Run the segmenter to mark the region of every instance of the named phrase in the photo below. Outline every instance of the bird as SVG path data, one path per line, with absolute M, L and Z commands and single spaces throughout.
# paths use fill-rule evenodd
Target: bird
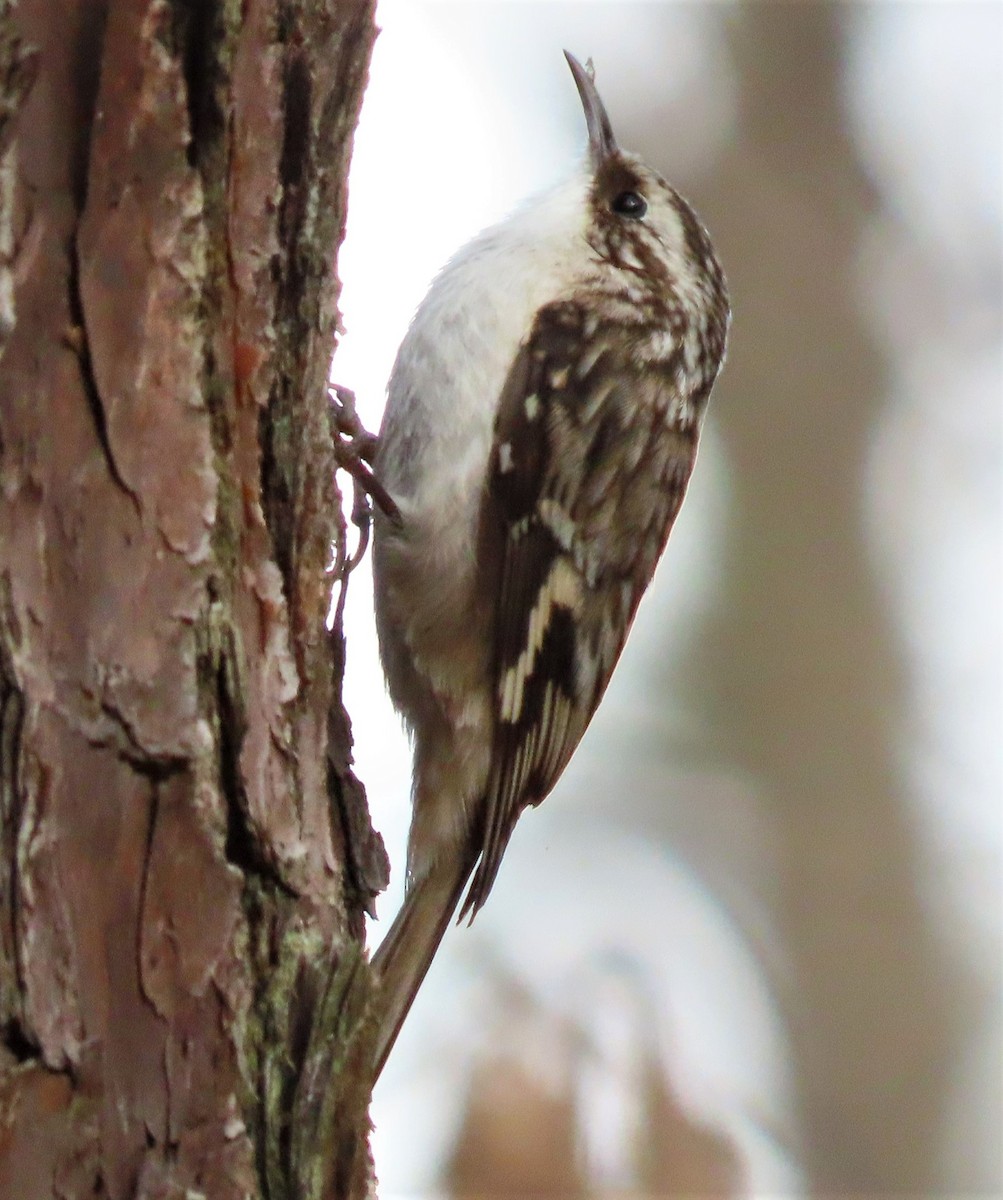
M 404 904 L 371 961 L 376 979 L 374 1069 L 378 1076 L 453 915 L 472 920 L 488 897 L 520 813 L 544 800 L 564 770 L 600 701 L 685 495 L 708 397 L 722 364 L 731 316 L 726 281 L 708 233 L 687 201 L 640 157 L 619 148 L 592 72 L 565 50 L 587 123 L 588 153 L 576 171 L 467 243 L 442 269 L 415 313 L 392 368 L 373 467 L 397 511 L 375 513 L 373 563 L 377 634 L 389 694 L 413 742 L 412 811 Z

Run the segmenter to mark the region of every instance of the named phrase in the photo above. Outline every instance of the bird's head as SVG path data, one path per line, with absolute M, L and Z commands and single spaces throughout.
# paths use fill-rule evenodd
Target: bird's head
M 590 214 L 588 238 L 594 252 L 607 264 L 650 282 L 669 296 L 723 348 L 729 309 L 725 280 L 708 235 L 689 203 L 657 172 L 636 155 L 620 149 L 591 71 L 565 50 L 584 108 L 589 138 L 589 158 L 592 178 L 589 196 Z

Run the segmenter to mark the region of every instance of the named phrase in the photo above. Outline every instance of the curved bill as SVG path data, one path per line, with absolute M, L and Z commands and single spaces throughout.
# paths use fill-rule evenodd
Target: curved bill
M 595 85 L 591 71 L 586 69 L 569 51 L 565 50 L 565 55 L 575 80 L 582 102 L 586 118 L 589 137 L 590 156 L 594 167 L 597 167 L 604 161 L 616 153 L 618 149 L 607 113 Z

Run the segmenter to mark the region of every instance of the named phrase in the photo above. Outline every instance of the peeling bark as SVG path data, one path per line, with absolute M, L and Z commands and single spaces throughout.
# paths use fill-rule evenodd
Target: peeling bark
M 341 631 L 326 632 L 332 550 L 344 538 L 325 388 L 337 320 L 336 251 L 344 229 L 348 159 L 375 31 L 372 0 L 28 0 L 0 10 L 0 1057 L 0 1197 L 359 1197 L 369 1185 L 363 909 L 385 881 L 386 861 L 350 767 L 350 729 L 340 701 Z

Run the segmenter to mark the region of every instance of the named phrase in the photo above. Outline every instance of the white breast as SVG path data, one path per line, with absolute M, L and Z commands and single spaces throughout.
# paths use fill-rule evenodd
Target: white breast
M 493 700 L 490 681 L 493 627 L 491 600 L 477 589 L 477 531 L 497 407 L 506 376 L 541 306 L 567 296 L 587 269 L 591 253 L 585 238 L 588 176 L 582 176 L 536 200 L 462 249 L 435 280 L 403 341 L 391 378 L 375 469 L 400 508 L 404 522 L 399 532 L 377 519 L 374 547 L 377 622 L 382 658 L 391 697 L 416 738 L 415 813 L 409 856 L 410 871 L 424 871 L 417 848 L 449 844 L 465 832 L 469 807 L 483 791 L 489 765 Z
M 388 388 L 388 401 L 381 434 L 380 477 L 404 510 L 426 526 L 462 526 L 467 537 L 472 536 L 486 472 L 495 415 L 501 390 L 518 348 L 530 332 L 536 312 L 545 304 L 565 296 L 586 268 L 590 252 L 585 240 L 588 176 L 585 172 L 530 202 L 500 224 L 484 232 L 461 250 L 440 273 L 418 310 L 399 351 Z

